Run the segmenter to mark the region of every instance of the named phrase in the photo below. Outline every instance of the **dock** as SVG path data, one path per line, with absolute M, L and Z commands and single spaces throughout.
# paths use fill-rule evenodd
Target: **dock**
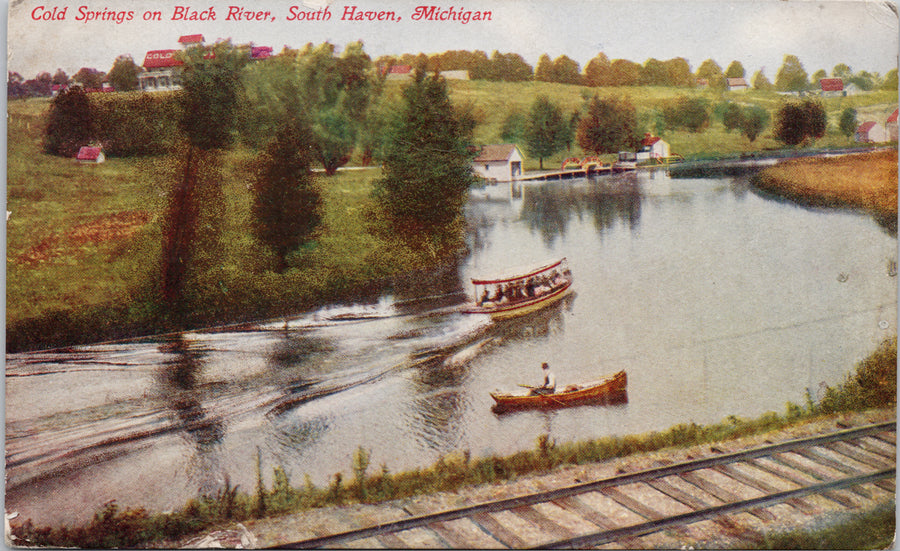
M 597 175 L 605 175 L 637 170 L 634 166 L 619 166 L 605 165 L 600 167 L 589 167 L 585 169 L 580 168 L 574 169 L 543 172 L 535 174 L 523 175 L 516 177 L 517 181 L 536 181 L 559 180 L 582 178 Z

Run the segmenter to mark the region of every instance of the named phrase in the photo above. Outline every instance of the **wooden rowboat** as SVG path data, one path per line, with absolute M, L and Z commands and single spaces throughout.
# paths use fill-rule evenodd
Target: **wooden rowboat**
M 565 258 L 558 261 L 511 276 L 488 279 L 473 279 L 476 302 L 462 310 L 465 313 L 489 314 L 493 320 L 502 320 L 517 317 L 537 311 L 557 302 L 570 294 L 573 279 Z
M 537 395 L 530 395 L 529 391 L 514 393 L 491 392 L 491 396 L 496 402 L 495 408 L 502 410 L 511 409 L 536 408 L 546 409 L 564 407 L 590 403 L 619 403 L 626 397 L 627 376 L 625 371 L 621 371 L 601 379 L 579 385 L 571 385 L 553 394 Z

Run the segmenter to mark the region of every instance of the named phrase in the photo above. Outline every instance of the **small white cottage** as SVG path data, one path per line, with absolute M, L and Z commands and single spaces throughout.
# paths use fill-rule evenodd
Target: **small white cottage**
M 888 135 L 886 129 L 875 121 L 868 121 L 861 124 L 857 129 L 855 135 L 855 141 L 868 143 L 877 142 L 883 142 L 888 141 Z
M 522 174 L 522 164 L 524 157 L 515 144 L 498 144 L 496 145 L 483 145 L 479 154 L 473 161 L 473 168 L 476 173 L 486 179 L 501 182 L 511 181 Z
M 649 133 L 646 133 L 641 143 L 641 149 L 637 152 L 636 157 L 638 162 L 653 159 L 670 157 L 670 148 L 669 144 L 657 136 L 653 136 Z

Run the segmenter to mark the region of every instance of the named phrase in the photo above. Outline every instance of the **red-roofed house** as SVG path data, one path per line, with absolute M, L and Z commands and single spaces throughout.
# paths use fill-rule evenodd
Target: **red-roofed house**
M 413 73 L 412 72 L 412 67 L 409 65 L 393 65 L 388 68 L 386 72 L 387 74 L 386 79 L 398 79 L 410 77 Z
M 896 108 L 888 118 L 886 122 L 886 128 L 888 136 L 888 141 L 898 141 L 898 111 Z
M 202 34 L 195 34 L 189 35 L 181 36 L 178 41 L 182 46 L 183 48 L 187 48 L 191 46 L 200 45 L 204 44 L 204 38 Z
M 819 83 L 822 94 L 827 96 L 832 95 L 845 95 L 843 82 L 841 78 L 822 78 Z
M 888 137 L 886 129 L 875 121 L 868 121 L 861 124 L 857 129 L 855 135 L 855 141 L 860 142 L 883 142 L 888 141 Z
M 749 89 L 748 84 L 744 78 L 727 78 L 727 90 L 732 91 L 745 91 Z
M 473 168 L 476 173 L 488 180 L 501 181 L 510 181 L 522 174 L 522 166 L 523 156 L 515 144 L 482 145 L 480 153 L 473 161 Z
M 139 75 L 140 90 L 149 92 L 177 90 L 181 88 L 180 83 L 180 67 L 184 64 L 175 56 L 177 49 L 147 51 L 143 65 L 145 71 Z
M 85 146 L 80 148 L 76 158 L 79 162 L 90 163 L 101 163 L 105 161 L 105 156 L 101 147 L 93 147 Z
M 654 158 L 664 158 L 670 156 L 670 148 L 669 144 L 660 138 L 652 135 L 650 133 L 646 133 L 641 143 L 642 147 L 636 154 L 636 158 L 638 162 Z

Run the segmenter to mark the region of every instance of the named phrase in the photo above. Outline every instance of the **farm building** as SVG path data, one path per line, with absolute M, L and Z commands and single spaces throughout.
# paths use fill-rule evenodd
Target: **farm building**
M 482 177 L 489 180 L 506 182 L 513 180 L 522 173 L 523 156 L 515 144 L 499 144 L 495 145 L 483 145 L 479 154 L 473 161 L 473 170 Z
M 649 133 L 646 133 L 641 143 L 641 149 L 637 152 L 636 157 L 638 162 L 651 159 L 670 157 L 670 145 L 659 137 L 653 136 Z
M 855 135 L 855 141 L 860 142 L 883 142 L 888 141 L 888 137 L 886 129 L 875 121 L 868 121 L 861 124 L 857 129 Z
M 744 78 L 727 78 L 727 89 L 730 91 L 745 91 L 749 89 L 748 84 Z
M 888 139 L 890 141 L 898 141 L 898 111 L 896 108 L 888 118 L 886 122 L 886 127 Z
M 85 146 L 80 148 L 76 158 L 79 162 L 86 163 L 103 163 L 105 160 L 105 155 L 100 147 L 93 147 Z
M 393 65 L 385 69 L 387 79 L 391 80 L 407 78 L 413 75 L 412 66 L 408 65 Z
M 845 95 L 843 82 L 841 78 L 824 78 L 819 81 L 821 95 L 826 96 L 841 96 Z

